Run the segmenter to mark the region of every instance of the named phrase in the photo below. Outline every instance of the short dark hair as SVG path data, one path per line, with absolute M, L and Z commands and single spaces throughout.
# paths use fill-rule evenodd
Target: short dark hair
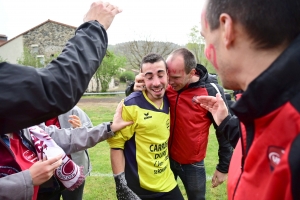
M 155 53 L 151 53 L 147 54 L 147 55 L 143 57 L 140 67 L 141 72 L 142 70 L 142 68 L 143 64 L 148 63 L 155 63 L 161 61 L 163 61 L 165 65 L 167 71 L 167 65 L 164 58 L 160 55 Z
M 184 60 L 185 70 L 186 74 L 190 73 L 191 70 L 196 68 L 197 64 L 196 58 L 195 57 L 193 53 L 189 50 L 185 48 L 180 48 L 175 50 L 168 56 L 173 56 L 182 55 Z
M 243 26 L 250 37 L 256 45 L 256 48 L 263 49 L 268 49 L 276 47 L 283 44 L 292 42 L 300 32 L 300 0 L 208 0 L 206 12 L 206 17 L 211 29 L 214 30 L 220 27 L 219 18 L 222 13 L 226 13 L 232 17 L 233 21 L 238 22 Z

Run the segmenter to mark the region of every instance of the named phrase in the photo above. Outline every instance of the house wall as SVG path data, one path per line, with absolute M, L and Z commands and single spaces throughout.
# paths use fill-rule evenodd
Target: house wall
M 0 51 L 0 57 L 8 62 L 13 63 L 17 63 L 17 60 L 20 59 L 23 54 L 23 37 L 21 36 L 18 37 L 8 43 L 1 46 Z
M 38 46 L 38 55 L 43 55 L 48 58 L 52 54 L 60 53 L 69 39 L 75 35 L 75 28 L 70 27 L 55 23 L 51 22 L 48 22 L 28 32 L 23 35 L 24 41 L 24 45 L 30 49 L 32 44 L 33 45 L 37 44 Z
M 46 59 L 50 58 L 52 54 L 59 54 L 65 46 L 68 40 L 75 35 L 76 28 L 67 26 L 49 21 L 31 30 L 26 32 L 18 37 L 12 40 L 0 47 L 0 54 L 1 58 L 13 64 L 17 63 L 17 60 L 20 59 L 23 54 L 24 46 L 33 51 L 32 45 L 37 45 L 37 50 L 36 55 L 44 55 Z M 93 77 L 90 82 L 86 91 L 89 92 L 96 92 L 96 82 Z M 113 78 L 109 85 L 109 89 L 113 89 L 115 87 Z

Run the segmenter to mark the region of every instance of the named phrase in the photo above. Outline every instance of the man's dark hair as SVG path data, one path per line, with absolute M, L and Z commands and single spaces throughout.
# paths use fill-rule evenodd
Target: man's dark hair
M 195 57 L 193 53 L 189 50 L 185 48 L 180 48 L 175 50 L 168 56 L 174 56 L 172 57 L 179 55 L 183 56 L 184 61 L 185 69 L 186 74 L 190 73 L 191 70 L 196 68 L 197 64 L 196 58 Z
M 161 61 L 163 61 L 165 65 L 167 71 L 167 65 L 164 59 L 161 55 L 154 53 L 150 53 L 148 54 L 147 55 L 143 57 L 140 67 L 141 72 L 142 70 L 142 68 L 143 64 L 148 63 L 153 63 L 151 64 Z
M 240 23 L 259 49 L 268 49 L 273 48 L 285 43 L 289 44 L 293 40 L 295 39 L 300 32 L 300 0 L 208 0 L 208 3 L 206 13 L 207 20 L 212 31 L 220 27 L 219 18 L 222 13 L 226 13 L 231 16 L 234 22 Z

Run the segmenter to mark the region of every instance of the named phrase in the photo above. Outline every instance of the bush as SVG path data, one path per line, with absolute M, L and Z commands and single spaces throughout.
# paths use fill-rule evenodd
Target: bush
M 123 72 L 120 76 L 120 82 L 124 82 L 124 83 L 128 81 L 133 81 L 135 78 L 135 74 L 134 73 L 130 71 L 125 71 L 127 72 Z

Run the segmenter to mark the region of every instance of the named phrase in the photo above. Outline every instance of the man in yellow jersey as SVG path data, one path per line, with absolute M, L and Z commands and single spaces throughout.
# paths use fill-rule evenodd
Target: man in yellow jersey
M 134 123 L 116 133 L 114 137 L 108 140 L 111 148 L 111 162 L 116 184 L 116 190 L 118 199 L 167 199 L 184 200 L 173 174 L 170 168 L 168 148 L 168 142 L 170 131 L 169 103 L 165 95 L 166 88 L 168 84 L 166 62 L 160 55 L 151 53 L 145 56 L 142 61 L 140 71 L 145 74 L 145 90 L 131 93 L 124 101 L 122 116 L 125 121 L 133 121 Z

